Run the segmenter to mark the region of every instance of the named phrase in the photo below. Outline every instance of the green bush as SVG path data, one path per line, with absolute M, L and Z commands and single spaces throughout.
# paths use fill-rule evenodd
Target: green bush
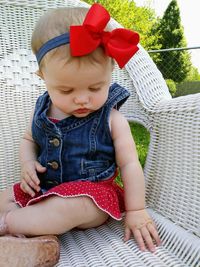
M 169 91 L 173 98 L 175 95 L 177 90 L 176 85 L 176 84 L 173 80 L 169 79 L 167 79 L 165 80 L 167 85 L 169 89 Z

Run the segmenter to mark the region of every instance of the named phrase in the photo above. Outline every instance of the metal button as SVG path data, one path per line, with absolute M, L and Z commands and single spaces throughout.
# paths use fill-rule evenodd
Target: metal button
M 52 167 L 51 168 L 54 170 L 56 170 L 60 167 L 59 166 L 58 162 L 54 161 L 50 162 L 48 162 L 48 165 Z
M 53 144 L 56 148 L 57 147 L 60 145 L 60 140 L 58 138 L 54 138 L 50 140 L 49 143 Z

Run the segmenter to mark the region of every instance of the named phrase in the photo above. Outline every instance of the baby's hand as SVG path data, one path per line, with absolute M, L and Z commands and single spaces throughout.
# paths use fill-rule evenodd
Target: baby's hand
M 135 211 L 128 211 L 126 212 L 125 223 L 125 232 L 124 241 L 126 241 L 130 239 L 132 233 L 139 247 L 142 251 L 146 251 L 146 245 L 151 252 L 155 252 L 155 249 L 154 240 L 156 245 L 161 245 L 161 241 L 158 235 L 158 233 L 155 224 L 150 217 L 145 209 L 141 210 Z
M 37 171 L 39 173 L 44 173 L 46 170 L 46 168 L 41 165 L 38 161 L 33 160 L 29 160 L 25 162 L 24 162 L 21 169 L 21 180 L 20 187 L 22 190 L 24 192 L 28 194 L 33 197 L 35 196 L 35 191 L 38 192 L 40 191 L 40 185 L 39 187 L 40 181 L 37 175 Z

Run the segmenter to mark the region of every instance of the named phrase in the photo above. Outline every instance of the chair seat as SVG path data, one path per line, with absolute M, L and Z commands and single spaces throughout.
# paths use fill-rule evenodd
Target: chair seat
M 158 230 L 162 238 L 164 245 L 156 249 L 155 253 L 147 252 L 141 252 L 138 247 L 133 238 L 126 242 L 123 241 L 123 236 L 124 228 L 123 226 L 124 220 L 120 221 L 116 221 L 112 219 L 108 219 L 107 223 L 96 228 L 85 230 L 80 230 L 76 229 L 60 236 L 61 256 L 59 263 L 55 266 L 60 267 L 104 267 L 102 266 L 109 267 L 143 267 L 147 266 L 158 267 L 185 267 L 194 266 L 198 267 L 198 262 L 200 262 L 200 240 L 189 233 L 187 239 L 186 238 L 184 230 L 167 220 L 162 216 L 149 209 L 149 212 L 158 226 Z M 197 256 L 195 259 L 196 263 L 187 261 L 189 259 L 191 250 L 195 251 L 195 247 Z M 180 240 L 178 236 L 181 236 L 181 232 L 184 239 Z M 189 245 L 192 242 L 194 246 L 193 250 Z

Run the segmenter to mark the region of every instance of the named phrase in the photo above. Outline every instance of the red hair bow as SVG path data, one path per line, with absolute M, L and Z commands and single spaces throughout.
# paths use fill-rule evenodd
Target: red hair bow
M 124 66 L 129 60 L 139 49 L 137 45 L 139 41 L 139 34 L 130 30 L 124 29 L 123 28 L 115 29 L 110 32 L 104 31 L 104 29 L 110 19 L 110 16 L 108 12 L 104 7 L 99 4 L 95 3 L 90 8 L 82 25 L 78 26 L 70 26 L 70 47 L 72 56 L 83 56 L 88 54 L 95 50 L 100 45 L 104 47 L 105 52 L 107 56 L 114 58 L 117 62 L 120 68 L 124 67 Z

